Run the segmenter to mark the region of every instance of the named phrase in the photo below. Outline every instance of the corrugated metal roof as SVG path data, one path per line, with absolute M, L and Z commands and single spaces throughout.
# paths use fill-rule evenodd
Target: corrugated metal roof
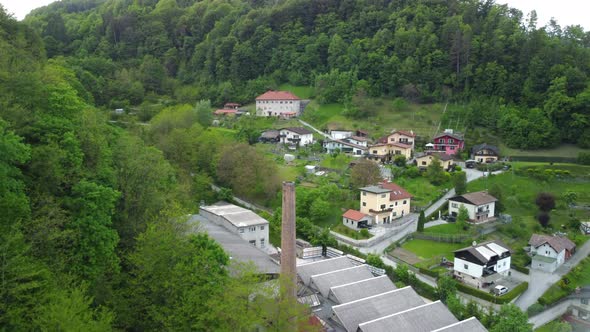
M 500 256 L 504 253 L 509 251 L 508 249 L 501 246 L 493 242 L 491 243 L 486 244 L 486 248 L 487 247 L 493 251 L 498 255 Z
M 309 285 L 312 275 L 316 275 L 346 268 L 356 266 L 349 258 L 343 256 L 335 258 L 318 261 L 297 266 L 297 273 L 304 283 L 305 285 Z
M 359 325 L 359 331 L 366 332 L 380 332 L 390 330 L 393 326 L 397 330 L 407 332 L 429 332 L 435 329 L 447 326 L 459 322 L 447 308 L 446 308 L 442 302 L 438 301 L 426 304 L 401 312 L 391 315 L 379 318 L 372 321 L 366 322 Z
M 484 256 L 487 261 L 488 261 L 494 256 L 496 256 L 496 253 L 486 247 L 482 246 L 478 247 L 476 247 L 475 250 L 476 250 L 483 256 Z
M 214 214 L 222 217 L 228 221 L 232 224 L 237 227 L 244 227 L 258 225 L 263 225 L 268 224 L 268 221 L 250 210 L 228 203 L 224 202 L 220 202 L 213 205 L 200 207 L 203 210 Z
M 332 307 L 333 312 L 335 317 L 347 331 L 356 331 L 360 323 L 362 323 L 399 312 L 424 304 L 424 300 L 409 286 L 404 288 L 350 302 Z
M 331 287 L 356 281 L 364 280 L 373 276 L 367 265 L 360 265 L 358 266 L 352 267 L 312 276 L 311 279 L 310 285 L 321 293 L 323 297 L 328 298 Z
M 384 275 L 385 276 L 376 277 L 341 285 L 331 288 L 329 297 L 337 303 L 341 304 L 361 299 L 367 297 L 384 293 L 397 289 L 397 288 L 389 278 L 388 276 Z
M 431 332 L 487 332 L 487 329 L 474 317 L 470 318 L 462 321 L 439 329 L 434 330 Z

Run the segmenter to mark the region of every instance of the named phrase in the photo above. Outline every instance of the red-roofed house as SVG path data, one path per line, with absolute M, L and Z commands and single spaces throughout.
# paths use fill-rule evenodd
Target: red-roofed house
M 464 138 L 463 134 L 456 133 L 451 129 L 447 129 L 443 132 L 433 137 L 433 142 L 426 145 L 430 146 L 434 152 L 441 152 L 449 155 L 453 155 L 463 150 L 464 146 Z
M 342 215 L 343 219 L 343 224 L 349 228 L 357 230 L 361 228 L 366 228 L 366 226 L 373 223 L 373 218 L 369 215 L 363 213 L 357 210 L 349 209 Z
M 541 234 L 533 234 L 529 240 L 530 250 L 532 257 L 531 268 L 549 272 L 553 272 L 566 261 L 569 260 L 575 251 L 576 245 L 572 241 L 565 237 L 543 235 Z
M 381 143 L 369 146 L 369 149 L 367 157 L 369 160 L 373 160 L 379 162 L 386 163 L 390 162 L 394 159 L 396 155 L 404 155 L 407 160 L 411 159 L 413 149 L 412 145 L 396 142 L 392 142 L 388 143 Z
M 394 130 L 390 134 L 379 139 L 379 143 L 400 143 L 406 145 L 410 145 L 413 150 L 415 146 L 415 142 L 416 134 L 412 130 L 408 131 L 398 130 Z
M 403 188 L 396 184 L 388 182 L 383 182 L 379 184 L 360 188 L 361 194 L 361 203 L 360 212 L 372 216 L 376 224 L 386 223 L 390 223 L 395 219 L 400 218 L 410 213 L 412 195 Z
M 295 117 L 301 114 L 301 99 L 292 93 L 287 91 L 276 91 L 270 90 L 256 98 L 256 112 L 257 116 L 274 116 L 288 118 Z

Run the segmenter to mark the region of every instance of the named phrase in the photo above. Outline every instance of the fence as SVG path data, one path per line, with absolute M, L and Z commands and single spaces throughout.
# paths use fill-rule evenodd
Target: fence
M 417 232 L 411 235 L 417 239 L 432 240 L 432 241 L 452 243 L 459 243 L 464 242 L 472 238 L 472 236 L 468 234 L 456 234 L 434 233 L 425 233 Z

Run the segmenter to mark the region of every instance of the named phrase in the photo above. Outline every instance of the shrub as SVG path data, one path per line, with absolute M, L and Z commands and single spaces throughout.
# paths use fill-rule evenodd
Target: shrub
M 577 161 L 579 164 L 586 165 L 590 165 L 590 152 L 580 152 L 578 155 Z
M 528 308 L 527 311 L 528 316 L 530 317 L 534 316 L 538 314 L 544 310 L 544 306 L 539 303 L 535 303 Z
M 528 275 L 530 272 L 530 270 L 529 269 L 518 265 L 512 264 L 511 267 L 512 268 L 515 270 Z
M 363 237 L 369 237 L 370 235 L 369 231 L 366 229 L 362 229 L 361 228 L 360 233 Z
M 439 276 L 439 273 L 436 271 L 434 271 L 420 267 L 419 270 L 420 273 L 436 278 L 440 277 Z
M 457 289 L 462 292 L 496 304 L 503 304 L 508 303 L 528 289 L 528 282 L 523 282 L 525 283 L 520 284 L 507 293 L 501 296 L 496 296 L 490 293 L 486 292 L 473 288 L 461 283 L 457 284 Z

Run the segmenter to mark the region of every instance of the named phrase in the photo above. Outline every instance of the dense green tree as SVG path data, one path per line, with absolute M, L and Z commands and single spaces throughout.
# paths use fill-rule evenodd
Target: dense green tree
M 439 185 L 445 182 L 446 181 L 446 177 L 445 172 L 442 167 L 440 160 L 436 157 L 434 157 L 430 164 L 427 167 L 426 171 L 425 176 L 431 183 L 435 185 Z
M 461 171 L 459 172 L 455 172 L 452 177 L 453 183 L 455 190 L 456 195 L 461 195 L 465 193 L 466 193 L 467 186 L 467 182 L 466 173 Z
M 456 296 L 456 281 L 452 278 L 446 275 L 437 280 L 437 292 L 438 296 L 443 303 L 447 303 L 448 299 Z
M 532 331 L 531 324 L 528 323 L 528 319 L 527 315 L 516 306 L 512 304 L 508 304 L 502 306 L 500 311 L 498 315 L 497 322 L 490 330 L 492 332 L 523 332 Z
M 424 230 L 424 226 L 427 220 L 426 219 L 425 215 L 424 210 L 421 210 L 419 215 L 417 229 L 418 232 L 422 232 Z
M 382 180 L 381 172 L 378 164 L 369 160 L 363 159 L 354 165 L 351 171 L 351 184 L 354 188 L 358 188 L 363 187 L 369 185 L 374 185 L 378 183 Z

